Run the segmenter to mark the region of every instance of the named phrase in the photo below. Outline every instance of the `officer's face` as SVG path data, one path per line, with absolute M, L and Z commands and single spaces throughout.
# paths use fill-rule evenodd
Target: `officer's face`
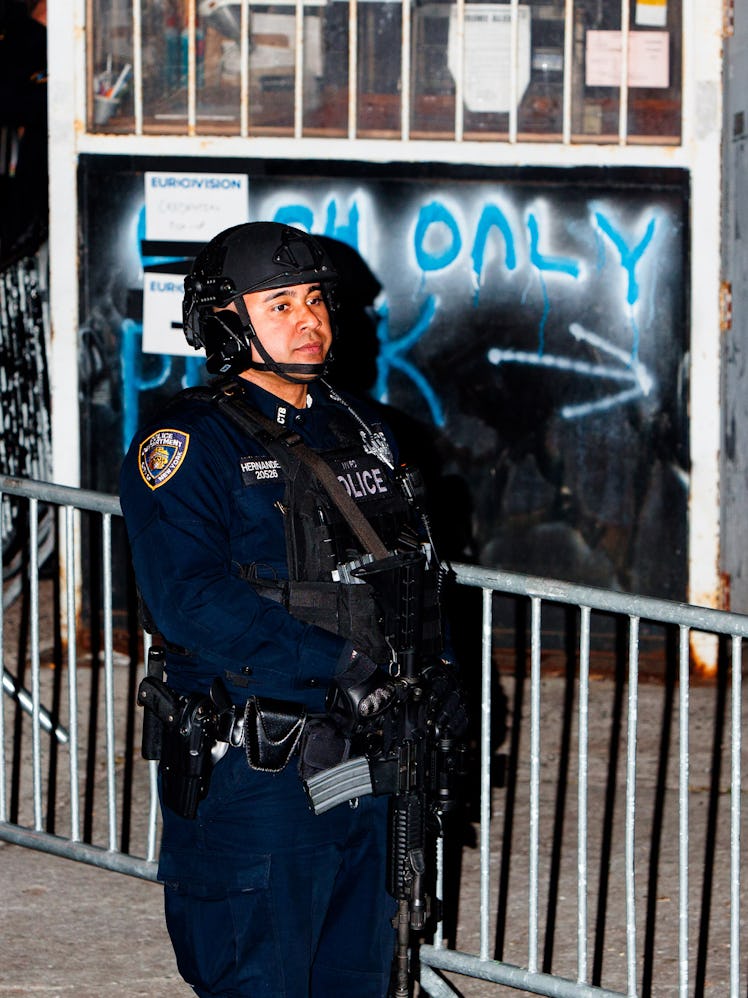
M 332 334 L 328 312 L 318 283 L 246 294 L 244 300 L 254 328 L 263 346 L 277 363 L 303 364 L 320 364 L 324 362 L 332 342 Z M 263 360 L 253 347 L 254 360 Z

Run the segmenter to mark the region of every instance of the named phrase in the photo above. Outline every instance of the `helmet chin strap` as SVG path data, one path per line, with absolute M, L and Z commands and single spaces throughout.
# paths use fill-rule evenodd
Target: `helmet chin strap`
M 249 361 L 246 368 L 261 371 L 270 371 L 286 381 L 295 384 L 306 384 L 313 380 L 319 379 L 327 372 L 330 357 L 329 353 L 323 362 L 316 364 L 291 364 L 278 362 L 270 355 L 260 340 L 253 326 L 243 297 L 236 298 L 236 307 L 243 322 L 251 345 L 254 345 L 264 362 Z M 293 377 L 299 374 L 303 377 Z

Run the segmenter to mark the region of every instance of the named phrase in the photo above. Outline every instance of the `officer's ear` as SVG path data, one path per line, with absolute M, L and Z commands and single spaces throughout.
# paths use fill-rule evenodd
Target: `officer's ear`
M 207 370 L 213 374 L 238 373 L 247 369 L 252 359 L 247 331 L 238 313 L 231 309 L 224 309 L 204 315 L 202 322 L 202 330 L 207 360 Z

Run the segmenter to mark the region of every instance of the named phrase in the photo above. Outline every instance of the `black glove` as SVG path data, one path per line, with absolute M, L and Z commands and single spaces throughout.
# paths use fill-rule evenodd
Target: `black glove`
M 395 684 L 388 674 L 366 655 L 354 650 L 349 664 L 345 671 L 335 677 L 327 695 L 326 706 L 329 715 L 342 732 L 353 734 L 362 731 L 375 719 L 379 717 L 392 703 L 395 698 Z

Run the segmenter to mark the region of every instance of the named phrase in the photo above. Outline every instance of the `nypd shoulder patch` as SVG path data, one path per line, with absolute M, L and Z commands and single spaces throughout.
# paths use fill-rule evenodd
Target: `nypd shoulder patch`
M 141 443 L 139 450 L 139 467 L 141 476 L 148 487 L 153 490 L 164 484 L 177 472 L 187 453 L 189 442 L 189 434 L 172 429 L 159 429 Z

